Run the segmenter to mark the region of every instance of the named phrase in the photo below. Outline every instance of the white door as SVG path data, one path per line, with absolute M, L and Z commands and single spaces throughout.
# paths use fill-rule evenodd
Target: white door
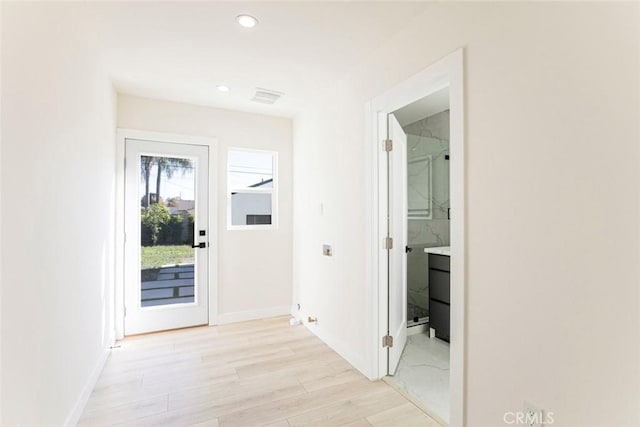
M 407 296 L 406 287 L 407 273 L 406 254 L 405 250 L 407 243 L 407 137 L 399 123 L 393 114 L 387 115 L 388 137 L 394 143 L 388 156 L 389 202 L 389 219 L 388 223 L 389 233 L 393 240 L 393 246 L 389 252 L 388 317 L 388 332 L 393 338 L 393 345 L 388 348 L 388 375 L 394 375 L 407 340 Z
M 208 147 L 204 146 L 126 139 L 125 196 L 125 335 L 135 334 L 208 324 L 208 245 L 210 228 L 208 217 Z

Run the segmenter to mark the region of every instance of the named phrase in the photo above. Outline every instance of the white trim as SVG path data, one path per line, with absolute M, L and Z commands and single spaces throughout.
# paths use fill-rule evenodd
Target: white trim
M 263 319 L 287 315 L 291 314 L 291 306 L 288 305 L 284 306 L 278 306 L 244 311 L 225 313 L 218 314 L 218 324 L 224 324 Z
M 421 324 L 407 327 L 407 334 L 408 336 L 420 334 L 424 333 L 428 333 L 428 330 L 427 323 L 423 323 L 425 324 Z
M 386 352 L 381 345 L 381 337 L 386 333 L 387 317 L 386 306 L 387 302 L 387 273 L 386 256 L 381 246 L 387 224 L 382 220 L 386 215 L 386 164 L 381 142 L 386 138 L 379 123 L 379 115 L 385 115 L 449 86 L 450 101 L 450 151 L 451 157 L 450 170 L 451 212 L 451 294 L 450 409 L 450 425 L 456 427 L 464 425 L 465 367 L 464 363 L 466 338 L 465 333 L 465 184 L 463 80 L 463 50 L 459 49 L 374 99 L 366 105 L 367 142 L 366 147 L 366 179 L 367 185 L 366 224 L 368 228 L 367 283 L 372 283 L 367 289 L 367 300 L 370 317 L 369 327 L 370 350 L 367 365 L 370 369 L 368 376 L 379 379 L 386 375 Z
M 101 374 L 105 364 L 110 354 L 110 349 L 106 348 L 101 353 L 77 400 L 63 425 L 70 427 L 77 425 L 88 401 L 94 389 Z
M 125 191 L 126 195 L 125 206 L 125 305 L 126 309 L 125 326 L 125 335 L 137 334 L 207 324 L 209 320 L 209 301 L 208 297 L 209 285 L 209 248 L 202 250 L 191 250 L 196 266 L 193 281 L 195 299 L 191 302 L 171 304 L 162 304 L 146 307 L 142 303 L 143 292 L 141 286 L 140 268 L 142 249 L 140 242 L 141 231 L 140 223 L 141 219 L 140 202 L 142 195 L 140 185 L 142 178 L 141 163 L 143 156 L 158 157 L 176 157 L 190 160 L 194 166 L 192 178 L 195 204 L 194 209 L 196 230 L 206 230 L 205 238 L 201 237 L 196 233 L 193 237 L 195 242 L 207 241 L 212 234 L 209 229 L 208 198 L 211 194 L 208 190 L 209 174 L 209 147 L 195 144 L 179 144 L 126 138 Z
M 125 183 L 124 179 L 125 171 L 125 139 L 132 139 L 180 144 L 201 145 L 209 147 L 209 223 L 207 227 L 209 231 L 209 263 L 208 274 L 209 292 L 209 304 L 208 325 L 214 325 L 218 323 L 218 257 L 219 235 L 217 203 L 217 153 L 218 143 L 216 138 L 208 137 L 129 129 L 118 128 L 116 134 L 116 186 L 115 269 L 115 339 L 124 339 L 124 273 L 124 217 Z
M 366 347 L 375 346 L 374 352 L 368 351 L 365 369 L 361 370 L 367 377 L 373 380 L 378 379 L 379 364 L 377 346 L 381 339 L 382 334 L 378 328 L 379 302 L 382 298 L 379 294 L 379 265 L 377 257 L 382 243 L 382 237 L 378 233 L 379 216 L 378 155 L 377 147 L 371 147 L 371 142 L 377 139 L 377 131 L 376 126 L 377 120 L 371 103 L 366 103 L 365 108 L 365 147 L 364 151 L 365 169 L 365 207 L 364 224 L 367 231 L 365 238 L 366 248 L 365 257 L 365 275 L 366 291 L 364 295 L 365 303 L 365 318 L 370 319 L 368 330 L 368 340 L 370 344 Z
M 451 197 L 450 204 L 452 214 L 450 226 L 451 266 L 451 290 L 450 363 L 450 426 L 456 427 L 465 425 L 465 386 L 466 323 L 466 234 L 465 230 L 466 218 L 466 193 L 465 180 L 466 162 L 465 153 L 464 96 L 464 63 L 463 50 L 459 49 L 451 55 L 449 60 L 450 106 L 450 188 Z

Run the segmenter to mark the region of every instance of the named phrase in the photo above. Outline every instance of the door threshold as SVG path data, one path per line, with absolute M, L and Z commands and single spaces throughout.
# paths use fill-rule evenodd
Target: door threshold
M 204 324 L 188 326 L 176 328 L 167 329 L 163 330 L 147 332 L 127 335 L 125 335 L 124 339 L 133 337 L 137 337 L 148 336 L 158 334 L 183 330 L 200 328 L 209 326 L 208 323 L 204 323 Z
M 449 424 L 434 412 L 427 407 L 421 402 L 412 396 L 405 390 L 400 387 L 396 384 L 393 381 L 389 380 L 389 376 L 384 376 L 382 380 L 409 401 L 420 410 L 427 415 L 432 418 L 442 426 L 445 427 L 449 427 Z

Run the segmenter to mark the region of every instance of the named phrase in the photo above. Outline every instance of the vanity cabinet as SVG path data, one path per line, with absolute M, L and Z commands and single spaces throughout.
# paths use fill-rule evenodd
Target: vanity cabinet
M 439 255 L 430 253 L 428 258 L 429 264 L 429 317 L 430 327 L 434 329 L 436 337 L 449 342 L 450 338 L 450 257 L 445 255 Z

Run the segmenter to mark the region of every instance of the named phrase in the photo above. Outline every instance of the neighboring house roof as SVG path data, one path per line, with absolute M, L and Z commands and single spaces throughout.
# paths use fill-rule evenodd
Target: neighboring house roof
M 195 200 L 189 200 L 175 199 L 172 204 L 173 204 L 175 208 L 179 210 L 183 210 L 187 211 L 192 210 L 195 208 Z
M 171 201 L 170 206 L 168 206 L 169 211 L 171 215 L 175 215 L 181 213 L 194 213 L 195 207 L 195 200 L 184 200 L 176 198 Z
M 263 186 L 269 184 L 273 182 L 273 179 L 268 179 L 255 184 L 248 186 L 251 188 L 255 188 Z

